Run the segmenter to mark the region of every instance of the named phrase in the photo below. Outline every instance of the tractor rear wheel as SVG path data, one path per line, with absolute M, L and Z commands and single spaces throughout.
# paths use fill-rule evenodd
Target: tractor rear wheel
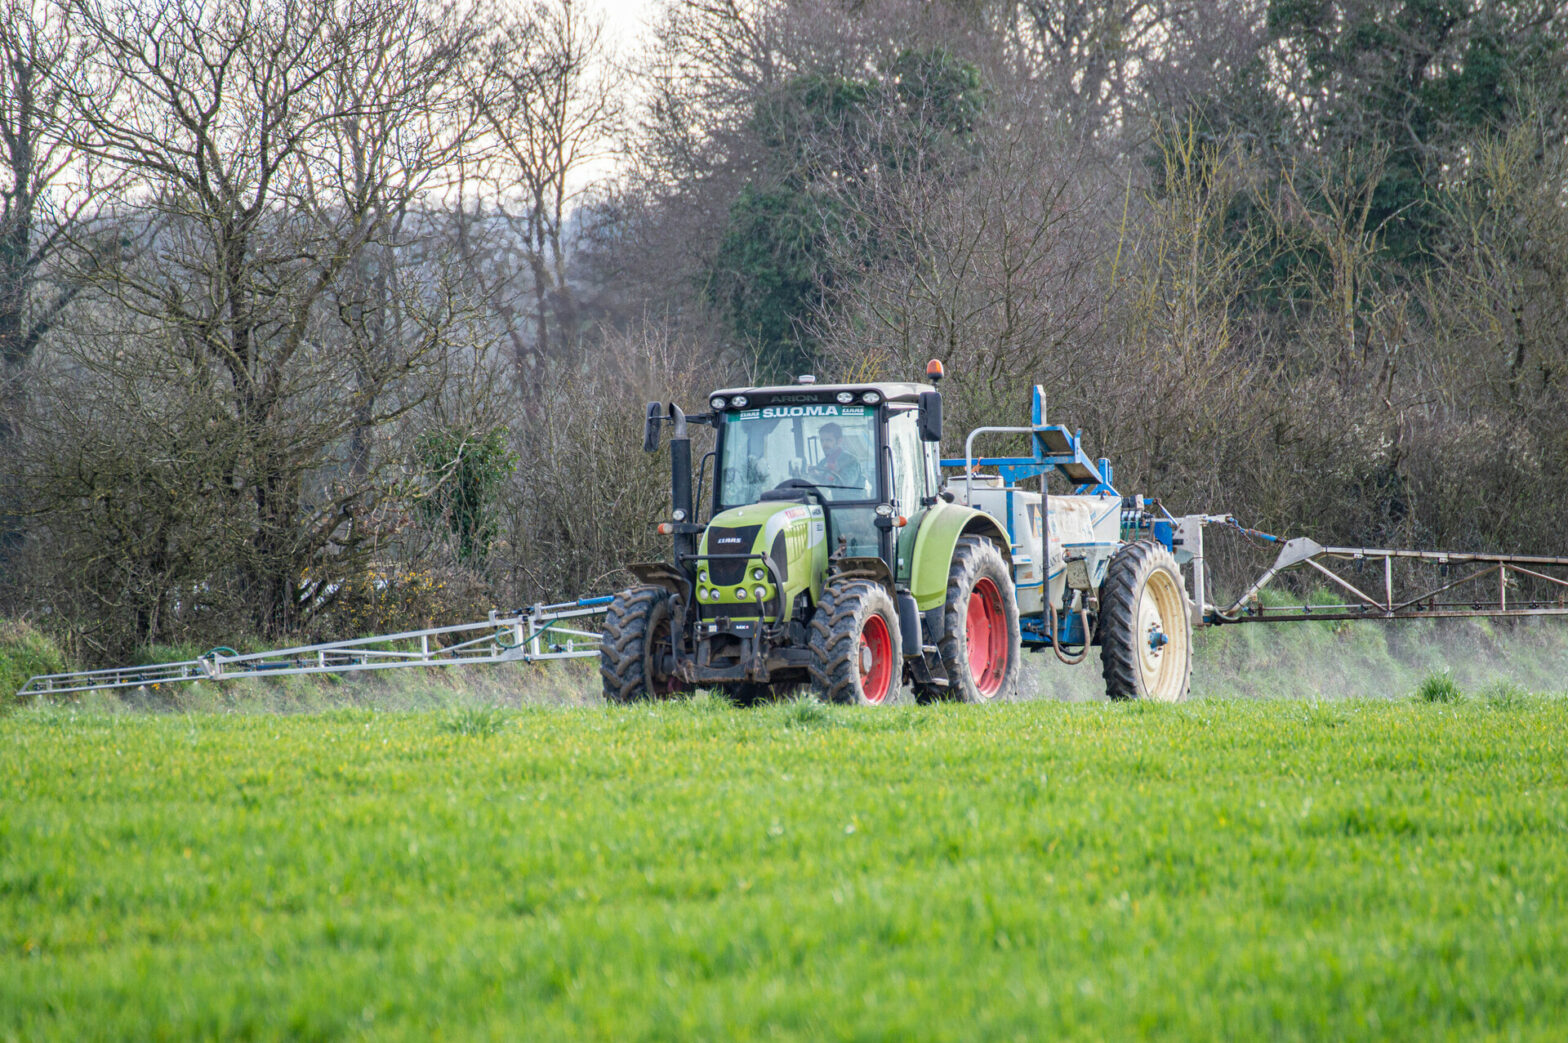
M 917 696 L 923 701 L 946 699 L 977 703 L 990 702 L 1015 689 L 1021 654 L 1021 633 L 1014 588 L 1008 565 L 993 541 L 968 535 L 959 539 L 949 570 L 943 632 L 937 639 L 938 654 L 949 679 L 949 686 L 918 685 Z
M 649 586 L 638 586 L 619 592 L 607 613 L 600 644 L 604 696 L 608 702 L 623 703 L 670 695 L 680 689 L 679 681 L 670 670 L 674 651 L 673 596 L 665 589 Z
M 1159 543 L 1145 540 L 1125 545 L 1111 558 L 1100 594 L 1099 631 L 1103 672 L 1107 693 L 1112 700 L 1137 699 L 1172 702 L 1186 698 L 1190 683 L 1192 652 L 1191 610 L 1180 572 L 1173 555 Z
M 834 582 L 825 589 L 810 625 L 811 679 L 825 701 L 877 706 L 889 702 L 901 686 L 903 665 L 896 606 L 884 587 L 868 580 L 851 579 Z

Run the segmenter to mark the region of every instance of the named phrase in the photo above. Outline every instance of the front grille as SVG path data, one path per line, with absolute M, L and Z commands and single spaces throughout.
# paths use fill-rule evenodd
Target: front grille
M 748 555 L 753 549 L 760 525 L 731 527 L 709 527 L 707 539 L 707 554 L 712 555 Z M 743 558 L 721 558 L 711 558 L 706 562 L 711 583 L 729 587 L 742 581 L 751 560 Z
M 748 604 L 724 603 L 726 604 L 699 604 L 699 620 L 706 622 L 713 622 L 722 618 L 740 621 L 754 621 L 762 618 L 756 603 Z M 763 605 L 764 615 L 772 599 L 771 599 Z
M 778 599 L 775 595 L 760 603 L 750 602 L 707 603 L 698 605 L 698 619 L 704 622 L 713 622 L 723 618 L 739 621 L 755 621 L 769 618 L 778 619 Z

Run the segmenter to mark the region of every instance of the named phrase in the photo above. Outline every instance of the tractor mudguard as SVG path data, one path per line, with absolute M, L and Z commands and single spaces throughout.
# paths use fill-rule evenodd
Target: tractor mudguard
M 834 577 L 861 578 L 869 579 L 883 586 L 892 594 L 895 590 L 894 576 L 884 560 L 876 557 L 847 557 L 829 560 L 830 575 Z
M 945 601 L 949 569 L 959 538 L 970 534 L 986 537 L 995 542 L 1010 567 L 1012 562 L 1011 543 L 1003 527 L 991 516 L 974 508 L 939 501 L 924 513 L 916 536 L 910 574 L 910 586 L 918 607 L 923 612 L 942 606 Z
M 690 582 L 684 574 L 672 564 L 665 562 L 631 563 L 626 568 L 640 583 L 665 589 L 681 597 L 689 605 L 691 600 Z

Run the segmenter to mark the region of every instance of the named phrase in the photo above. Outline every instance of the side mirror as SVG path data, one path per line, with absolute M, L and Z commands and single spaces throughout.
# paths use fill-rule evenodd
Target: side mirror
M 941 441 L 943 426 L 942 397 L 938 391 L 926 391 L 919 394 L 918 430 L 922 441 L 935 443 Z
M 649 402 L 647 406 L 643 450 L 649 453 L 657 452 L 659 444 L 659 428 L 661 420 L 661 411 L 659 402 Z

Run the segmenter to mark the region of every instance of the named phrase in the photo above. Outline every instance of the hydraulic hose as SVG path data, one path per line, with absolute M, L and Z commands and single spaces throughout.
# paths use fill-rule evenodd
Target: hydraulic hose
M 1060 661 L 1067 665 L 1079 665 L 1086 659 L 1089 651 L 1088 630 L 1088 614 L 1086 609 L 1079 608 L 1079 615 L 1085 639 L 1080 652 L 1071 657 L 1063 651 L 1057 639 L 1059 634 L 1057 609 L 1053 604 L 1046 607 L 1053 652 Z

